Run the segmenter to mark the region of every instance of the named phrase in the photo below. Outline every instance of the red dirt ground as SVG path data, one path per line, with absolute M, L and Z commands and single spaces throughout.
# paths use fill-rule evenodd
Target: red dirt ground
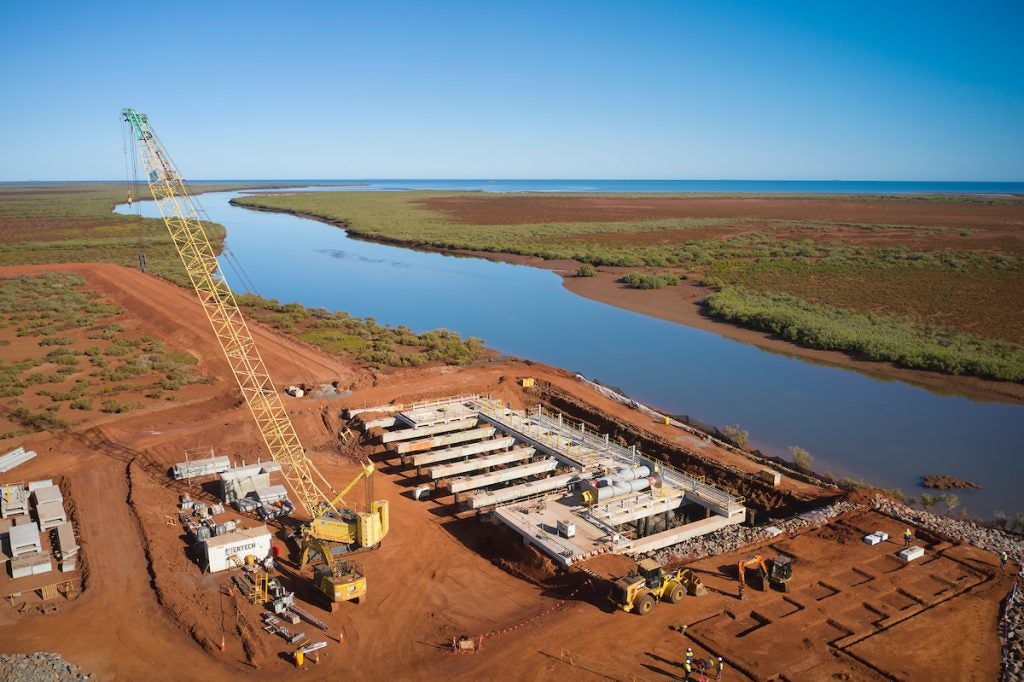
M 824 221 L 834 223 L 933 226 L 964 228 L 999 228 L 1020 227 L 1024 222 L 1024 204 L 1003 205 L 927 200 L 875 200 L 865 201 L 833 198 L 753 197 L 608 197 L 602 196 L 562 197 L 488 195 L 477 197 L 443 197 L 423 199 L 420 203 L 428 208 L 445 212 L 454 220 L 467 224 L 536 224 L 550 222 L 607 222 L 651 220 L 661 218 L 721 218 Z
M 433 679 L 440 677 L 471 679 L 623 678 L 662 679 L 679 677 L 681 652 L 688 644 L 703 655 L 717 641 L 731 679 L 763 679 L 788 669 L 792 655 L 808 640 L 817 672 L 870 680 L 873 673 L 863 660 L 896 677 L 957 647 L 979 652 L 978 666 L 957 672 L 989 680 L 997 663 L 994 613 L 1012 578 L 989 565 L 995 560 L 965 548 L 933 546 L 934 562 L 879 578 L 907 591 L 923 600 L 938 599 L 933 577 L 958 580 L 957 570 L 984 584 L 879 633 L 857 613 L 858 604 L 873 599 L 851 588 L 842 613 L 828 616 L 866 636 L 831 646 L 814 596 L 798 619 L 777 593 L 756 594 L 739 609 L 727 567 L 737 556 L 701 561 L 712 594 L 676 606 L 660 605 L 647 619 L 612 611 L 606 601 L 607 586 L 587 587 L 578 575 L 547 577 L 544 565 L 473 518 L 457 518 L 437 502 L 412 501 L 409 474 L 380 464 L 373 495 L 391 501 L 392 529 L 380 550 L 360 555 L 371 592 L 366 604 L 345 605 L 332 615 L 310 606 L 345 643 L 330 642 L 319 663 L 298 672 L 283 655 L 291 647 L 259 629 L 259 608 L 220 594 L 226 574 L 203 575 L 189 559 L 179 526 L 165 524 L 185 486 L 170 482 L 165 471 L 189 447 L 213 445 L 218 452 L 254 461 L 261 453 L 255 428 L 229 380 L 221 380 L 189 400 L 62 433 L 23 439 L 39 456 L 16 470 L 16 481 L 62 474 L 74 493 L 83 549 L 90 563 L 87 590 L 55 614 L 20 616 L 0 602 L 0 634 L 5 652 L 55 651 L 102 679 L 236 679 L 243 675 L 260 678 Z M 437 367 L 374 375 L 257 325 L 252 326 L 262 354 L 280 384 L 337 380 L 354 390 L 347 398 L 326 403 L 332 416 L 346 406 L 364 406 L 468 392 L 488 392 L 519 405 L 529 400 L 514 379 L 533 375 L 606 410 L 611 415 L 672 441 L 680 434 L 585 389 L 564 372 L 517 361 L 487 362 L 468 368 Z M 2 274 L 73 269 L 135 317 L 171 350 L 187 350 L 199 357 L 202 372 L 225 378 L 228 372 L 201 309 L 188 292 L 136 271 L 107 265 L 4 268 Z M 321 402 L 305 399 L 287 403 L 297 429 L 319 468 L 338 485 L 350 480 L 358 467 L 333 449 L 334 432 L 323 425 Z M 829 535 L 809 533 L 789 541 L 803 563 L 794 586 L 801 591 L 848 569 L 854 553 L 836 565 L 834 557 L 868 549 L 856 542 L 840 547 Z M 488 632 L 481 654 L 457 656 L 444 650 L 451 636 Z M 784 625 L 759 628 L 772 643 L 751 647 L 756 636 L 735 639 L 753 610 Z M 708 447 L 707 456 L 747 470 L 760 467 L 738 455 Z M 629 560 L 603 556 L 594 567 L 607 576 L 628 570 Z M 810 485 L 786 479 L 786 490 L 809 498 L 821 493 Z M 949 611 L 969 629 L 955 631 L 939 627 Z M 285 561 L 282 578 L 309 597 Z M 690 639 L 683 639 L 669 626 L 689 624 Z M 494 564 L 496 560 L 528 576 L 526 581 Z M 870 517 L 868 526 L 894 522 Z M 317 640 L 315 628 L 298 626 Z M 930 632 L 923 641 L 914 628 Z M 208 495 L 195 485 L 193 496 Z

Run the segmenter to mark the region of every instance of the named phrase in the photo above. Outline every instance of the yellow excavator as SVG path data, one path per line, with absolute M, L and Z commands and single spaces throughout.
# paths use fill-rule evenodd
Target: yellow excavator
M 340 603 L 353 600 L 357 605 L 367 592 L 365 576 L 360 565 L 354 561 L 345 559 L 338 559 L 333 555 L 331 546 L 321 541 L 311 538 L 303 544 L 303 553 L 304 563 L 307 554 L 315 554 L 321 557 L 322 563 L 313 567 L 314 586 L 317 592 L 324 600 L 329 610 L 334 612 Z
M 745 598 L 746 574 L 747 569 L 756 569 L 760 577 L 762 590 L 767 590 L 768 584 L 773 583 L 779 585 L 783 592 L 789 593 L 790 589 L 789 583 L 792 578 L 793 558 L 785 555 L 781 555 L 772 560 L 770 569 L 761 555 L 756 555 L 737 563 L 740 599 Z
M 344 497 L 359 480 L 369 481 L 374 466 L 367 460 L 357 478 L 339 493 L 323 476 L 306 454 L 280 396 L 269 375 L 235 298 L 221 270 L 215 253 L 203 226 L 199 210 L 184 180 L 155 134 L 146 116 L 132 109 L 123 109 L 122 116 L 136 143 L 132 149 L 141 159 L 150 192 L 169 232 L 174 246 L 182 262 L 271 457 L 280 465 L 286 483 L 311 520 L 301 530 L 303 556 L 311 546 L 321 547 L 326 567 L 331 567 L 333 551 L 352 552 L 377 547 L 389 529 L 389 513 L 387 500 L 368 501 L 367 509 L 356 512 L 345 503 Z M 329 595 L 318 581 L 316 588 L 333 601 L 337 595 L 331 586 Z

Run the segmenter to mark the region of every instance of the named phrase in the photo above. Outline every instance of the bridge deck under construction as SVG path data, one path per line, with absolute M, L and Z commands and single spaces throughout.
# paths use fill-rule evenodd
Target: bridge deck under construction
M 379 439 L 435 488 L 435 497 L 452 494 L 457 505 L 490 512 L 493 520 L 511 529 L 563 567 L 604 552 L 636 554 L 656 550 L 746 520 L 746 510 L 741 500 L 643 453 L 568 422 L 562 414 L 545 412 L 540 406 L 528 411 L 512 409 L 497 400 L 474 395 L 447 398 L 405 406 L 388 406 L 366 410 L 395 416 L 366 420 L 366 427 L 390 428 Z M 618 475 L 631 479 L 618 481 L 623 488 L 605 486 Z M 591 490 L 591 499 L 583 491 Z

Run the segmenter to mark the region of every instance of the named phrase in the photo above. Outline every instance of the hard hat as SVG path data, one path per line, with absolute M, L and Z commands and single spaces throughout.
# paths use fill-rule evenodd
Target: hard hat
M 721 656 L 719 656 L 717 660 L 720 661 L 722 661 L 723 660 Z

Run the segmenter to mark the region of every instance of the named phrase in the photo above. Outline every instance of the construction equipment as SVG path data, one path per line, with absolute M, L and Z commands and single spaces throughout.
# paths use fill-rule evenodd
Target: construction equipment
M 358 604 L 367 591 L 365 577 L 360 565 L 350 560 L 337 560 L 330 544 L 310 538 L 303 548 L 302 563 L 306 563 L 310 556 L 319 555 L 323 563 L 314 567 L 314 583 L 317 591 L 326 598 L 327 607 L 333 612 L 339 603 L 345 601 L 352 601 Z
M 769 583 L 777 584 L 785 592 L 789 593 L 789 582 L 792 577 L 792 567 L 793 561 L 792 557 L 781 555 L 772 560 L 770 569 L 761 555 L 756 555 L 738 563 L 738 578 L 740 585 L 740 595 L 743 599 L 746 583 L 746 569 L 757 569 L 761 580 L 761 589 L 766 590 Z
M 335 611 L 339 603 L 346 601 L 352 601 L 358 604 L 367 593 L 365 576 L 358 564 L 350 560 L 340 561 L 333 560 L 323 565 L 314 566 L 314 581 L 317 591 L 325 597 L 327 606 L 330 611 Z
M 374 466 L 367 460 L 360 475 L 339 494 L 308 458 L 281 399 L 270 377 L 234 296 L 222 272 L 200 217 L 200 212 L 184 180 L 160 142 L 144 114 L 127 108 L 122 111 L 122 118 L 131 129 L 151 193 L 181 260 L 273 461 L 280 463 L 285 481 L 312 521 L 303 527 L 300 536 L 306 541 L 341 543 L 347 551 L 375 548 L 389 531 L 388 504 L 386 500 L 373 501 L 365 511 L 350 510 L 342 497 L 360 480 L 368 480 Z
M 679 569 L 667 572 L 655 560 L 645 559 L 639 562 L 636 572 L 615 581 L 608 598 L 615 606 L 627 612 L 635 610 L 640 616 L 649 614 L 658 600 L 666 600 L 672 603 L 679 603 L 686 595 L 701 596 L 706 591 L 699 577 L 689 569 Z

